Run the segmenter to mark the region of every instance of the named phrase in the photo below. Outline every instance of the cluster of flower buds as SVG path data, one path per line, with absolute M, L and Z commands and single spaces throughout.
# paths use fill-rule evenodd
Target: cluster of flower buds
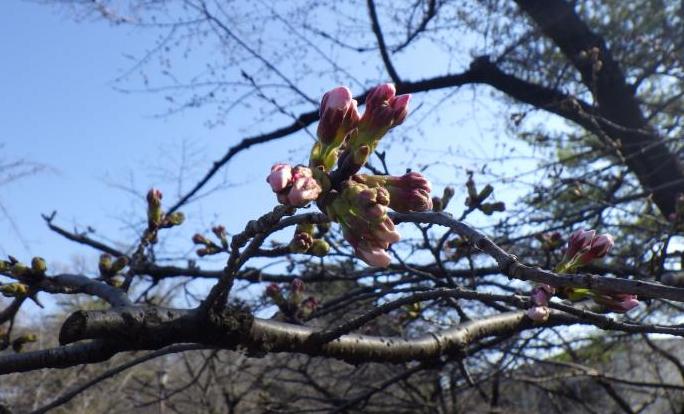
M 423 175 L 417 172 L 410 172 L 400 177 L 392 176 L 363 175 L 361 174 L 353 176 L 352 180 L 366 185 L 370 187 L 381 187 L 387 190 L 389 194 L 389 207 L 398 212 L 410 212 L 431 210 L 433 207 L 432 199 L 430 195 L 431 189 L 431 184 Z
M 41 257 L 33 257 L 30 267 L 24 264 L 25 263 L 19 262 L 14 256 L 9 256 L 9 260 L 0 260 L 0 273 L 5 273 L 20 280 L 30 282 L 37 281 L 43 278 L 47 271 L 47 262 Z
M 323 257 L 329 253 L 330 248 L 329 244 L 322 238 L 329 228 L 326 226 L 314 226 L 314 224 L 308 223 L 301 223 L 296 227 L 294 236 L 288 246 L 290 252 L 295 253 L 307 253 L 314 256 Z M 315 233 L 315 227 L 318 227 L 318 231 Z
M 527 314 L 529 318 L 537 322 L 543 322 L 547 320 L 550 314 L 550 311 L 548 306 L 550 299 L 555 295 L 555 288 L 547 284 L 538 284 L 532 291 L 530 295 L 530 301 L 532 305 L 528 310 Z
M 265 293 L 267 297 L 271 298 L 278 307 L 285 319 L 296 322 L 307 320 L 315 311 L 318 306 L 318 300 L 312 296 L 305 297 L 304 293 L 305 287 L 304 282 L 300 279 L 294 279 L 290 284 L 288 293 L 286 298 L 282 290 L 278 284 L 272 283 L 266 288 Z
M 317 140 L 311 152 L 309 167 L 278 164 L 273 166 L 267 180 L 281 204 L 296 207 L 301 207 L 313 201 L 332 219 L 340 223 L 345 239 L 354 247 L 356 255 L 367 263 L 376 266 L 388 266 L 390 258 L 386 251 L 391 243 L 398 241 L 400 237 L 387 213 L 388 207 L 400 212 L 426 211 L 433 208 L 430 182 L 418 172 L 410 172 L 400 177 L 355 175 L 366 162 L 384 135 L 392 128 L 403 123 L 408 113 L 410 95 L 397 96 L 394 84 L 381 84 L 370 91 L 366 97 L 364 114 L 360 115 L 350 90 L 345 87 L 334 88 L 323 96 L 319 112 L 320 120 L 317 131 Z M 312 232 L 298 230 L 288 247 L 291 252 L 304 252 L 320 256 L 327 254 L 329 247 L 325 241 L 313 236 Z
M 6 297 L 23 297 L 28 294 L 29 288 L 27 284 L 16 282 L 12 282 L 4 285 L 0 285 L 0 294 Z
M 192 238 L 194 244 L 202 246 L 196 251 L 197 255 L 201 257 L 227 251 L 228 247 L 228 241 L 225 227 L 221 225 L 213 226 L 211 230 L 220 243 L 218 244 L 199 233 L 195 234 Z
M 360 116 L 357 107 L 357 101 L 352 98 L 351 91 L 345 87 L 337 87 L 327 92 L 322 99 L 319 111 L 320 120 L 317 131 L 318 140 L 312 149 L 310 159 L 310 167 L 319 168 L 325 171 L 330 171 L 335 165 L 339 156 L 339 151 L 349 135 L 359 124 Z
M 609 234 L 598 234 L 593 230 L 579 229 L 572 233 L 568 241 L 568 245 L 563 258 L 555 270 L 561 273 L 575 273 L 580 268 L 589 264 L 595 260 L 605 257 L 614 244 L 613 237 Z M 596 303 L 603 306 L 605 310 L 614 312 L 623 313 L 637 307 L 639 303 L 636 295 L 623 293 L 598 292 L 587 288 L 565 288 L 560 290 L 561 294 L 573 302 L 589 298 L 593 299 Z
M 549 252 L 553 251 L 557 249 L 562 246 L 563 242 L 562 237 L 560 233 L 556 231 L 557 232 L 545 233 L 536 234 L 535 238 L 541 243 L 542 250 Z
M 466 206 L 471 209 L 478 209 L 487 215 L 491 215 L 495 212 L 503 212 L 506 208 L 504 202 L 496 202 L 490 203 L 485 201 L 493 192 L 494 188 L 488 183 L 481 191 L 478 191 L 473 178 L 473 172 L 468 170 L 468 175 L 469 177 L 466 183 L 466 187 L 468 194 L 468 196 L 465 201 Z
M 117 287 L 121 285 L 122 281 L 117 278 L 122 270 L 128 265 L 128 258 L 124 256 L 120 256 L 115 259 L 110 255 L 104 252 L 99 259 L 98 266 L 101 279 L 105 281 L 109 284 Z
M 148 191 L 146 198 L 147 202 L 147 213 L 148 225 L 144 237 L 144 241 L 150 243 L 156 243 L 158 230 L 162 228 L 168 228 L 181 225 L 185 219 L 183 212 L 176 212 L 165 214 L 161 206 L 163 195 L 160 190 L 153 188 Z
M 390 202 L 390 193 L 383 187 L 371 187 L 357 181 L 349 180 L 343 184 L 343 189 L 327 207 L 327 215 L 341 225 L 344 237 L 353 247 L 357 256 L 370 265 L 384 267 L 389 266 L 390 258 L 386 251 L 390 244 L 400 240 L 400 235 L 395 229 L 394 224 L 387 214 L 387 207 Z
M 584 266 L 590 263 L 594 260 L 605 257 L 609 250 L 613 247 L 614 243 L 613 237 L 609 234 L 603 234 L 597 235 L 594 230 L 577 229 L 570 237 L 568 241 L 568 246 L 562 261 L 559 265 L 556 270 L 563 273 L 574 273 L 579 267 Z
M 349 132 L 343 151 L 340 155 L 338 162 L 339 168 L 349 175 L 356 173 L 366 162 L 375 149 L 382 138 L 390 129 L 403 123 L 407 116 L 411 95 L 404 95 L 396 96 L 396 89 L 394 85 L 389 83 L 379 85 L 370 91 L 366 97 L 364 114 L 360 118 L 356 127 Z
M 299 166 L 291 167 L 290 165 L 281 163 L 273 165 L 267 180 L 271 187 L 273 192 L 277 194 L 278 201 L 282 204 L 296 207 L 300 207 L 318 199 L 323 190 L 320 182 L 314 176 L 314 170 L 304 166 Z M 315 174 L 321 179 L 323 179 L 322 174 Z

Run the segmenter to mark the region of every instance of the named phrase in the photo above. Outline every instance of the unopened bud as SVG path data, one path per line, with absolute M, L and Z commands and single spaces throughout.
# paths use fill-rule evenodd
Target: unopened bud
M 30 271 L 28 267 L 22 263 L 18 262 L 17 262 L 12 265 L 11 270 L 11 274 L 15 277 L 21 278 L 29 275 Z
M 493 203 L 482 203 L 479 207 L 479 208 L 483 213 L 487 215 L 491 215 L 495 212 L 501 212 L 505 211 L 505 203 L 501 202 L 497 202 Z
M 185 218 L 184 214 L 181 212 L 174 212 L 166 216 L 166 222 L 167 222 L 169 226 L 176 226 L 180 225 L 184 222 Z
M 104 253 L 100 257 L 98 264 L 99 271 L 101 276 L 106 277 L 107 277 L 111 274 L 112 256 L 108 254 Z
M 147 195 L 148 209 L 147 213 L 148 217 L 148 222 L 149 226 L 154 227 L 158 227 L 162 223 L 163 213 L 161 207 L 162 193 L 158 189 L 150 189 Z
M 35 342 L 37 341 L 37 335 L 33 334 L 25 334 L 27 335 L 23 335 L 16 339 L 12 342 L 12 347 L 15 352 L 21 352 L 25 344 Z
M 313 244 L 313 240 L 312 236 L 308 233 L 296 233 L 293 238 L 289 245 L 290 252 L 295 253 L 305 253 L 311 248 Z
M 201 234 L 197 233 L 192 238 L 193 243 L 196 244 L 200 245 L 205 245 L 210 244 L 210 242 L 206 237 Z
M 3 296 L 8 297 L 20 297 L 25 296 L 28 292 L 28 286 L 22 283 L 15 282 L 0 286 L 0 292 Z
M 320 257 L 324 257 L 329 253 L 330 249 L 329 244 L 325 240 L 321 239 L 315 239 L 309 251 L 312 255 Z
M 32 260 L 31 265 L 31 269 L 34 276 L 44 276 L 47 270 L 47 264 L 45 260 L 41 257 L 34 257 Z
M 536 322 L 544 322 L 549 318 L 550 312 L 549 308 L 545 306 L 534 306 L 529 308 L 527 312 L 527 316 L 532 320 Z

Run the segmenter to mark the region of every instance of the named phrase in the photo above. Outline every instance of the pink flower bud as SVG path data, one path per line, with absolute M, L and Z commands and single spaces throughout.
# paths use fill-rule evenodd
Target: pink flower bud
M 624 313 L 638 306 L 639 302 L 636 295 L 622 293 L 613 295 L 605 294 L 598 294 L 593 297 L 594 301 L 602 305 L 609 310 L 619 313 Z
M 281 291 L 279 286 L 275 283 L 270 283 L 266 289 L 266 295 L 273 298 L 278 296 L 281 295 Z
M 399 125 L 404 122 L 407 116 L 408 112 L 408 106 L 410 101 L 411 95 L 406 94 L 398 96 L 391 100 L 390 99 L 390 104 L 394 112 L 393 115 L 394 118 L 393 127 Z
M 590 230 L 579 229 L 573 232 L 568 241 L 568 247 L 565 254 L 565 258 L 568 260 L 572 259 L 578 252 L 585 250 L 589 248 L 593 239 L 595 235 L 595 230 Z
M 613 247 L 614 243 L 613 237 L 609 234 L 601 234 L 601 235 L 594 237 L 589 247 L 589 250 L 581 256 L 579 260 L 583 264 L 587 264 L 596 259 L 600 258 L 605 257 L 609 250 Z
M 389 255 L 385 250 L 378 247 L 372 247 L 364 244 L 355 250 L 356 255 L 361 259 L 368 264 L 372 266 L 383 267 L 387 267 L 390 263 L 391 259 Z
M 548 306 L 549 301 L 555 293 L 555 289 L 547 284 L 539 284 L 531 291 L 530 298 L 533 303 L 538 306 Z
M 322 191 L 321 187 L 315 179 L 311 177 L 304 177 L 295 180 L 290 191 L 289 192 L 287 198 L 288 204 L 294 206 L 302 206 L 308 203 L 316 200 Z
M 147 201 L 150 206 L 158 207 L 161 205 L 161 201 L 163 196 L 160 190 L 153 188 L 148 191 L 147 196 Z
M 417 172 L 411 172 L 396 179 L 390 179 L 388 182 L 388 189 L 390 193 L 390 207 L 396 211 L 401 212 L 407 212 L 431 210 L 433 206 L 430 194 L 431 190 L 431 184 L 423 175 Z
M 293 293 L 302 293 L 304 290 L 304 283 L 301 279 L 297 278 L 296 278 L 292 280 L 290 288 Z
M 549 308 L 545 306 L 534 306 L 529 308 L 527 312 L 527 316 L 532 320 L 538 322 L 543 322 L 547 320 L 550 314 Z
M 321 103 L 319 112 L 320 120 L 318 127 L 317 134 L 321 143 L 328 145 L 335 143 L 339 145 L 342 138 L 358 123 L 359 115 L 356 106 L 356 101 L 352 99 L 351 91 L 345 87 L 338 87 L 331 90 L 324 95 Z
M 202 234 L 196 233 L 198 234 L 193 235 L 192 240 L 194 244 L 209 244 L 209 242 Z
M 287 164 L 277 163 L 271 167 L 271 172 L 267 178 L 267 181 L 270 185 L 273 191 L 277 193 L 283 190 L 291 184 L 292 178 L 292 167 Z
M 396 90 L 394 84 L 381 84 L 369 92 L 366 101 L 366 109 L 360 121 L 360 127 L 367 131 L 363 135 L 369 134 L 373 140 L 378 140 L 391 128 L 400 124 L 405 120 L 408 112 L 408 106 L 410 99 L 410 95 L 395 96 Z

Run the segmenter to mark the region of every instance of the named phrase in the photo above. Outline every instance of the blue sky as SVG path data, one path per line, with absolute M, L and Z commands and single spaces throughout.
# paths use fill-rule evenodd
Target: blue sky
M 20 231 L 14 231 L 7 218 L 0 216 L 0 254 L 11 254 L 27 262 L 33 254 L 45 257 L 53 270 L 72 266 L 76 257 L 85 258 L 90 270 L 95 268 L 97 252 L 76 245 L 49 231 L 39 215 L 57 210 L 57 223 L 69 229 L 93 226 L 96 237 L 115 242 L 132 243 L 132 227 L 145 218 L 142 197 L 150 186 L 160 187 L 170 203 L 191 186 L 229 146 L 244 137 L 250 112 L 244 108 L 234 111 L 226 124 L 207 129 L 204 122 L 212 116 L 211 109 L 183 112 L 167 117 L 154 116 L 169 108 L 162 96 L 144 93 L 122 93 L 114 89 L 114 79 L 132 65 L 131 56 L 139 56 L 154 43 L 154 33 L 125 26 L 113 26 L 101 21 L 75 21 L 62 10 L 30 2 L 0 1 L 0 56 L 4 57 L 0 70 L 0 143 L 4 144 L 2 158 L 27 160 L 44 165 L 45 171 L 0 188 L 0 201 Z M 464 88 L 457 93 L 462 97 L 443 118 L 440 129 L 432 126 L 434 104 L 446 95 L 438 93 L 429 105 L 422 94 L 414 97 L 412 119 L 421 122 L 419 131 L 410 119 L 403 128 L 420 138 L 404 145 L 397 134 L 384 145 L 393 147 L 391 163 L 395 171 L 436 159 L 448 161 L 427 171 L 438 194 L 446 184 L 463 184 L 467 168 L 479 169 L 484 159 L 508 156 L 511 147 L 524 148 L 510 142 L 503 146 L 495 139 L 503 127 L 496 104 L 485 110 L 478 102 L 492 102 L 487 92 Z M 271 164 L 277 161 L 306 162 L 310 140 L 304 133 L 297 136 L 242 153 L 210 185 L 224 184 L 219 191 L 183 210 L 190 216 L 188 224 L 170 234 L 181 241 L 173 245 L 179 257 L 192 251 L 190 236 L 217 223 L 226 224 L 230 232 L 238 232 L 247 221 L 271 209 L 275 200 L 263 180 Z M 453 64 L 427 48 L 415 53 L 397 57 L 397 68 L 408 78 L 458 70 Z M 280 119 L 248 130 L 251 134 L 289 123 Z M 182 185 L 173 177 L 182 164 L 188 174 Z M 504 199 L 518 193 L 508 187 L 508 196 L 502 188 L 496 195 Z M 458 193 L 452 211 L 461 212 L 461 198 Z M 405 146 L 412 145 L 418 156 L 410 156 Z

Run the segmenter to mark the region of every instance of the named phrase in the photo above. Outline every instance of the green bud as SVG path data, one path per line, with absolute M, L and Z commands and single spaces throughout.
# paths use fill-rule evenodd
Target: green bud
M 181 212 L 175 212 L 170 214 L 165 217 L 166 223 L 168 223 L 168 226 L 176 226 L 180 225 L 184 222 L 185 218 L 184 214 Z
M 3 296 L 8 297 L 16 297 L 25 296 L 28 292 L 28 285 L 21 283 L 15 282 L 0 286 L 0 292 Z
M 25 344 L 35 342 L 37 341 L 37 335 L 33 334 L 25 334 L 27 335 L 23 335 L 16 339 L 12 342 L 12 347 L 15 352 L 21 352 L 22 349 Z
M 315 256 L 322 257 L 326 256 L 330 250 L 330 246 L 325 240 L 321 239 L 315 239 L 312 244 L 308 252 Z
M 479 202 L 481 202 L 487 199 L 492 193 L 494 189 L 493 188 L 490 184 L 487 184 L 481 191 L 477 197 Z
M 491 215 L 495 212 L 501 212 L 505 211 L 505 204 L 502 202 L 497 202 L 495 203 L 483 203 L 483 204 L 479 206 L 479 208 L 483 213 L 487 215 Z
M 25 277 L 29 275 L 30 271 L 30 269 L 25 265 L 19 262 L 17 262 L 12 265 L 11 272 L 11 274 L 16 277 Z
M 108 254 L 104 253 L 100 257 L 98 264 L 99 272 L 100 272 L 100 276 L 105 277 L 109 277 L 111 274 L 112 256 Z
M 31 268 L 32 272 L 35 276 L 44 276 L 47 270 L 47 265 L 45 260 L 41 257 L 34 257 L 32 260 L 31 264 Z
M 311 234 L 307 233 L 296 233 L 288 246 L 291 253 L 304 253 L 308 251 L 312 247 L 313 241 Z

